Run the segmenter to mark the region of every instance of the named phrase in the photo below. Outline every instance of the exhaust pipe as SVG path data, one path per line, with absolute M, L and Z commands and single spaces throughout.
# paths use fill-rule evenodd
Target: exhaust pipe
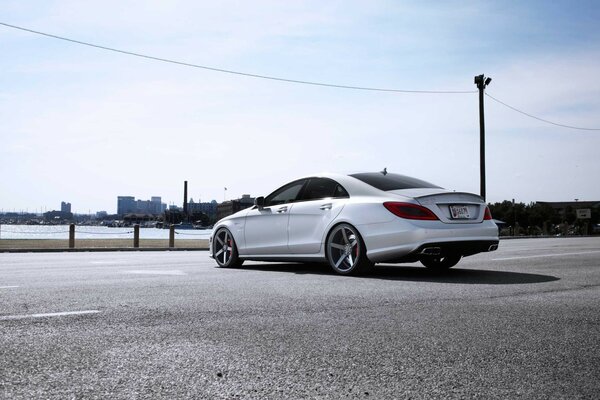
M 492 245 L 488 248 L 488 250 L 489 252 L 494 251 L 498 249 L 498 244 L 494 244 Z
M 420 254 L 425 255 L 432 256 L 436 256 L 441 254 L 441 248 L 439 247 L 427 247 L 423 249 Z

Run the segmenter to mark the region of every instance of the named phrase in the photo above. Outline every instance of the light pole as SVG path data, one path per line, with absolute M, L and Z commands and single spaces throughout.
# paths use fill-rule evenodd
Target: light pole
M 484 110 L 484 91 L 486 86 L 490 83 L 492 79 L 482 74 L 474 77 L 474 82 L 479 90 L 479 104 L 480 126 L 480 193 L 485 202 L 486 196 L 485 167 L 485 133 Z

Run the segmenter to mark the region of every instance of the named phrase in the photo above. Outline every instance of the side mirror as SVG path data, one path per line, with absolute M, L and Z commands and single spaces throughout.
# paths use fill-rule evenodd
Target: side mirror
M 265 198 L 262 196 L 258 196 L 260 197 L 256 197 L 254 201 L 254 205 L 258 207 L 258 209 L 262 209 L 263 208 L 265 203 Z

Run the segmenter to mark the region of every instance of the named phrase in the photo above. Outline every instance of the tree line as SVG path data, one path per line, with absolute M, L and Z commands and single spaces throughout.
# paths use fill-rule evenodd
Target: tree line
M 563 212 L 559 212 L 546 203 L 533 202 L 528 204 L 514 202 L 506 200 L 498 203 L 488 204 L 494 220 L 499 220 L 505 223 L 499 225 L 501 231 L 501 235 L 575 235 L 600 233 L 597 226 L 600 220 L 600 213 L 598 208 L 591 208 L 591 219 L 578 219 L 576 209 L 571 206 L 567 206 Z

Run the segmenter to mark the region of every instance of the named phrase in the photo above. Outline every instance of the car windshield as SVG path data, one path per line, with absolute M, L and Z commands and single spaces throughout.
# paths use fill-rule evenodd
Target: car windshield
M 389 173 L 384 174 L 380 172 L 378 173 L 365 173 L 351 174 L 350 176 L 362 181 L 376 188 L 384 191 L 388 191 L 404 189 L 429 188 L 440 188 L 440 187 L 425 181 L 399 174 Z

